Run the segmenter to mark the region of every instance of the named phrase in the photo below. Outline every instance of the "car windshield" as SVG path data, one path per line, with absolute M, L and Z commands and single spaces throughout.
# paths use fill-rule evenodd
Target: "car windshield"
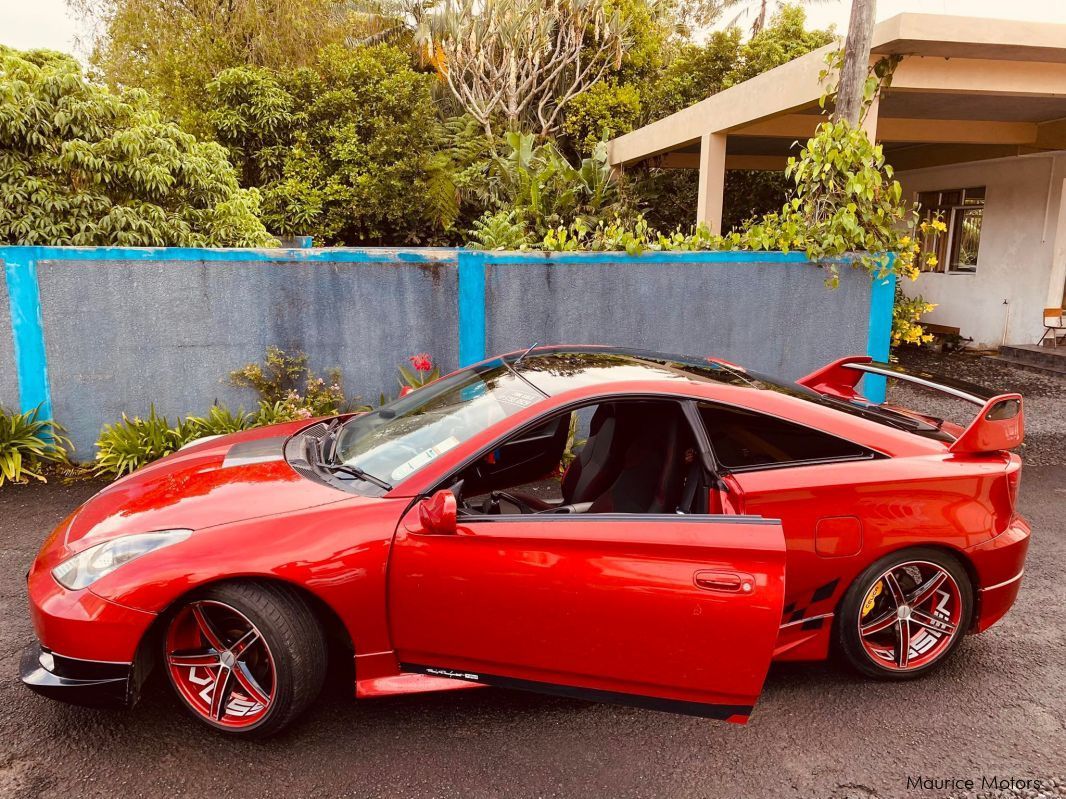
M 543 396 L 511 371 L 502 360 L 498 359 L 472 368 L 465 369 L 347 422 L 340 431 L 336 449 L 337 462 L 361 469 L 393 484 L 401 481 L 448 450 L 461 444 L 489 426 L 541 400 Z

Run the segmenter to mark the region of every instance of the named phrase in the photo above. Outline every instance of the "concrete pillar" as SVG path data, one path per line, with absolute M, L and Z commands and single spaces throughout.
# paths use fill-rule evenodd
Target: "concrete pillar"
M 876 136 L 877 132 L 879 105 L 879 95 L 874 98 L 865 118 L 863 119 L 861 127 L 867 135 L 872 144 L 876 144 L 877 140 Z
M 709 133 L 701 136 L 698 202 L 696 223 L 705 223 L 712 233 L 721 234 L 723 208 L 727 134 Z
M 1057 220 L 1053 235 L 1052 258 L 1052 265 L 1046 298 L 1045 307 L 1066 307 L 1066 179 L 1061 182 Z

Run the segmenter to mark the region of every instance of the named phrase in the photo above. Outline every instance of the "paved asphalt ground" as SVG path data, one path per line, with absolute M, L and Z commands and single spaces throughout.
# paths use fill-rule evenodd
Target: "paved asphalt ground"
M 981 792 L 981 777 L 1049 780 L 1066 777 L 1066 468 L 1046 453 L 1064 453 L 1061 440 L 1042 442 L 1043 458 L 1024 472 L 1021 505 L 1035 528 L 1022 594 L 1009 616 L 986 634 L 969 638 L 946 667 L 925 679 L 905 684 L 872 683 L 831 664 L 775 666 L 751 722 L 746 726 L 492 689 L 354 702 L 336 680 L 296 726 L 266 743 L 236 743 L 205 731 L 185 715 L 158 681 L 133 712 L 102 712 L 64 706 L 32 695 L 17 682 L 18 653 L 33 638 L 25 607 L 23 576 L 45 532 L 99 487 L 91 484 L 14 487 L 0 490 L 0 797 L 387 797 L 815 797 L 1066 796 L 1066 781 L 1037 792 Z M 908 788 L 907 777 L 974 779 L 973 792 Z M 1046 411 L 1060 420 L 1066 416 L 1065 383 Z

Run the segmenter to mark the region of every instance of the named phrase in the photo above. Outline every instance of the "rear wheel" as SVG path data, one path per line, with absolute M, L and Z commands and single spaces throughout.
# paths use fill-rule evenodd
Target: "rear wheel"
M 950 554 L 931 548 L 914 548 L 891 554 L 872 564 L 850 587 L 843 600 L 837 626 L 838 643 L 847 660 L 859 671 L 870 676 L 887 679 L 910 679 L 930 671 L 946 659 L 961 642 L 971 622 L 973 610 L 973 588 L 964 567 Z
M 275 585 L 255 583 L 232 583 L 209 587 L 186 601 L 171 618 L 165 638 L 165 664 L 172 686 L 187 709 L 202 722 L 218 730 L 243 737 L 265 737 L 285 727 L 314 700 L 321 688 L 325 673 L 327 652 L 322 630 L 306 602 L 289 589 Z

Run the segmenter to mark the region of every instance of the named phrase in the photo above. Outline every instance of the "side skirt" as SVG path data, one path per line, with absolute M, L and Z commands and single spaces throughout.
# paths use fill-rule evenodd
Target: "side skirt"
M 681 700 L 667 699 L 642 695 L 548 683 L 410 663 L 400 663 L 401 671 L 476 683 L 509 689 L 528 691 L 583 700 L 623 705 L 745 724 L 753 709 L 751 705 L 712 704 Z

